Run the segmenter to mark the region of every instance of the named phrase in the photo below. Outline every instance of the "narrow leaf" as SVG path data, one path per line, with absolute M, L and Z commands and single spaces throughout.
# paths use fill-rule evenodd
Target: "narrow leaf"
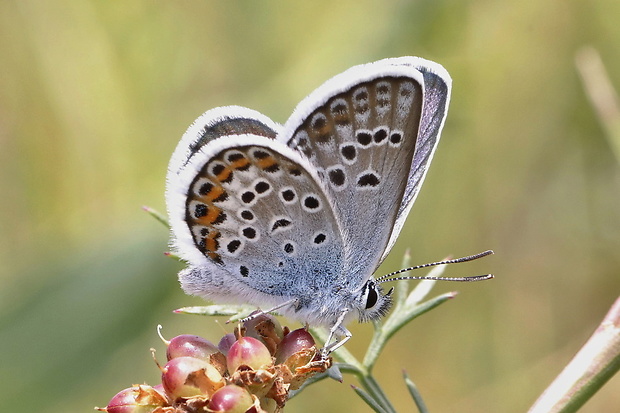
M 417 387 L 404 370 L 403 374 L 405 382 L 410 394 L 412 397 L 420 413 L 428 413 L 428 410 L 425 404 Z
M 224 305 L 209 305 L 205 306 L 193 306 L 180 308 L 174 311 L 175 313 L 184 314 L 190 314 L 208 316 L 229 316 L 231 322 L 237 321 L 247 316 L 253 312 L 255 308 L 248 306 Z
M 164 225 L 168 228 L 170 228 L 170 226 L 166 217 L 161 213 L 153 208 L 152 208 L 148 206 L 144 206 L 141 208 L 158 221 Z
M 368 406 L 376 412 L 379 413 L 387 413 L 387 411 L 380 406 L 377 401 L 372 398 L 369 394 L 362 389 L 358 387 L 351 385 L 352 389 L 365 401 Z

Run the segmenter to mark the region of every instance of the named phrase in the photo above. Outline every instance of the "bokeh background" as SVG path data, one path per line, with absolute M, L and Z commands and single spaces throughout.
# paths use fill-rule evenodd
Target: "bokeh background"
M 393 56 L 417 55 L 443 63 L 454 79 L 453 97 L 443 137 L 424 186 L 397 245 L 378 273 L 398 270 L 404 251 L 410 247 L 415 264 L 494 248 L 496 256 L 447 269 L 452 276 L 495 272 L 495 280 L 468 285 L 441 283 L 433 292 L 460 291 L 458 297 L 412 323 L 390 342 L 375 373 L 400 412 L 414 409 L 400 375 L 407 369 L 433 412 L 521 412 L 527 409 L 595 329 L 620 290 L 620 186 L 618 118 L 612 100 L 604 98 L 600 111 L 590 100 L 584 79 L 600 97 L 610 91 L 599 71 L 602 61 L 612 84 L 620 89 L 620 2 L 614 0 L 474 1 L 317 0 L 310 2 L 197 0 L 186 1 L 2 0 L 0 8 L 0 405 L 14 412 L 79 412 L 105 405 L 112 395 L 133 383 L 158 383 L 159 373 L 148 350 L 153 346 L 162 360 L 164 347 L 156 334 L 156 324 L 163 323 L 166 337 L 188 332 L 216 340 L 231 327 L 200 317 L 172 315 L 173 308 L 201 303 L 179 291 L 175 275 L 182 266 L 161 254 L 167 249 L 167 230 L 140 209 L 145 204 L 164 211 L 164 178 L 168 159 L 185 129 L 201 112 L 216 106 L 236 104 L 254 108 L 283 123 L 299 100 L 327 79 L 353 65 Z M 344 384 L 322 381 L 288 404 L 288 412 L 367 411 L 348 385 L 356 381 L 347 376 Z M 607 412 L 620 410 L 620 381 L 616 376 L 583 408 L 583 412 Z M 349 349 L 361 358 L 373 329 L 370 325 L 354 325 Z

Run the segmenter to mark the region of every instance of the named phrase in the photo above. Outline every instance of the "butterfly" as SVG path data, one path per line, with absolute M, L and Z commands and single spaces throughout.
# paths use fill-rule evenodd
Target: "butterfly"
M 386 313 L 391 303 L 391 290 L 385 293 L 373 274 L 394 245 L 423 182 L 437 145 L 447 112 L 451 89 L 451 77 L 441 65 L 418 57 L 398 57 L 352 67 L 329 80 L 300 102 L 284 126 L 253 110 L 236 106 L 220 107 L 207 111 L 189 127 L 174 152 L 168 167 L 166 197 L 172 234 L 171 249 L 189 265 L 179 273 L 180 284 L 186 293 L 221 303 L 244 303 L 271 309 L 301 322 L 329 327 L 332 335 L 342 338 L 329 346 L 330 351 L 343 344 L 351 335 L 345 326 L 353 318 L 365 321 L 378 319 Z

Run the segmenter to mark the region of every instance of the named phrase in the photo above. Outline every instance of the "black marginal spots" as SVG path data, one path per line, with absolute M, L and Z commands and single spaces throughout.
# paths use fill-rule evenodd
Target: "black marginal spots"
M 240 266 L 240 273 L 242 276 L 243 277 L 248 277 L 249 275 L 249 269 L 245 266 L 241 265 L 243 266 Z
M 213 175 L 217 176 L 222 173 L 225 169 L 226 168 L 225 165 L 221 164 L 216 164 L 212 167 L 212 171 Z
M 322 233 L 319 233 L 314 237 L 313 242 L 318 245 L 323 243 L 326 239 L 326 235 Z
M 351 120 L 348 111 L 348 106 L 344 103 L 336 103 L 332 108 L 332 116 L 336 125 L 342 126 L 350 124 Z
M 411 84 L 409 83 L 403 83 L 401 86 L 400 91 L 400 95 L 404 97 L 408 97 L 412 95 L 413 93 L 413 89 Z
M 331 133 L 331 125 L 328 124 L 327 119 L 323 113 L 319 112 L 313 116 L 313 118 L 310 123 L 311 124 L 312 134 L 316 143 L 325 144 L 329 142 L 332 138 Z M 305 150 L 309 148 L 304 147 Z
M 227 249 L 230 253 L 234 253 L 238 250 L 241 245 L 241 241 L 236 239 L 231 241 L 227 244 Z
M 377 144 L 379 144 L 387 138 L 387 131 L 383 128 L 381 128 L 374 132 L 374 142 Z
M 233 171 L 224 165 L 218 163 L 213 166 L 211 170 L 213 174 L 220 182 L 229 183 L 232 181 L 233 177 Z
M 215 220 L 210 224 L 215 225 L 217 225 L 222 223 L 226 221 L 227 217 L 226 213 L 222 211 L 221 210 Z
M 372 134 L 367 131 L 358 131 L 356 135 L 357 141 L 363 146 L 367 146 L 371 143 L 372 139 Z
M 265 171 L 270 173 L 274 173 L 280 170 L 280 168 L 279 164 L 274 162 L 274 163 L 264 168 Z
M 250 203 L 255 199 L 256 195 L 251 191 L 246 191 L 241 195 L 241 199 L 245 204 L 249 204 Z
M 199 195 L 204 196 L 208 194 L 213 190 L 214 186 L 212 183 L 208 182 L 201 184 L 199 191 Z
M 368 100 L 368 98 L 369 96 L 367 91 L 365 90 L 361 90 L 355 94 L 354 99 L 358 101 L 359 102 Z
M 289 170 L 289 173 L 293 176 L 298 177 L 302 175 L 302 173 L 301 169 L 294 167 Z
M 380 183 L 379 177 L 375 174 L 371 172 L 372 173 L 367 173 L 360 176 L 358 180 L 357 185 L 361 187 L 375 187 L 379 185 Z
M 238 161 L 244 158 L 244 155 L 241 153 L 231 153 L 233 154 L 229 154 L 227 158 L 230 163 L 233 163 Z
M 204 204 L 200 203 L 195 206 L 194 215 L 194 217 L 198 219 L 199 218 L 206 216 L 208 212 L 208 207 Z
M 320 203 L 319 199 L 314 196 L 310 195 L 304 198 L 304 206 L 309 209 L 311 210 L 315 210 L 319 208 L 320 207 Z
M 312 127 L 315 131 L 320 132 L 326 125 L 327 124 L 326 119 L 324 116 L 316 116 L 312 122 Z
M 224 191 L 222 191 L 220 195 L 213 199 L 213 202 L 222 202 L 226 201 L 229 197 L 228 193 Z
M 230 164 L 232 168 L 241 171 L 246 171 L 251 167 L 251 162 L 246 158 L 244 154 L 240 153 L 232 153 L 227 156 L 227 159 Z
M 265 159 L 271 156 L 271 154 L 265 151 L 258 149 L 254 151 L 253 154 L 256 159 Z
M 345 173 L 342 169 L 338 168 L 330 170 L 329 169 L 328 175 L 331 183 L 336 186 L 341 186 L 345 184 L 346 178 Z
M 281 219 L 276 220 L 272 226 L 271 230 L 272 232 L 277 230 L 278 229 L 287 227 L 293 223 L 289 220 L 285 218 L 281 218 Z
M 347 108 L 346 104 L 342 103 L 337 103 L 339 104 L 335 104 L 332 108 L 332 114 L 338 116 L 346 114 L 347 110 Z
M 377 93 L 380 94 L 388 94 L 390 91 L 390 89 L 388 85 L 386 84 L 379 84 L 377 88 Z

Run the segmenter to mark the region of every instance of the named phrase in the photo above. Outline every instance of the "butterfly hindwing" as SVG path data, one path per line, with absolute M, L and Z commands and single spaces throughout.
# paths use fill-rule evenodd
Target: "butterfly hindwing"
M 343 243 L 337 221 L 333 215 L 332 206 L 310 165 L 297 153 L 272 139 L 254 135 L 237 135 L 222 137 L 206 144 L 193 158 L 187 169 L 186 184 L 182 221 L 176 231 L 183 230 L 185 236 L 177 237 L 185 242 L 178 250 L 194 249 L 194 253 L 190 260 L 194 265 L 206 267 L 232 282 L 244 284 L 247 292 L 263 295 L 263 301 L 276 303 L 284 297 L 302 297 L 308 289 L 328 289 L 342 268 Z M 204 290 L 207 286 L 198 286 Z

